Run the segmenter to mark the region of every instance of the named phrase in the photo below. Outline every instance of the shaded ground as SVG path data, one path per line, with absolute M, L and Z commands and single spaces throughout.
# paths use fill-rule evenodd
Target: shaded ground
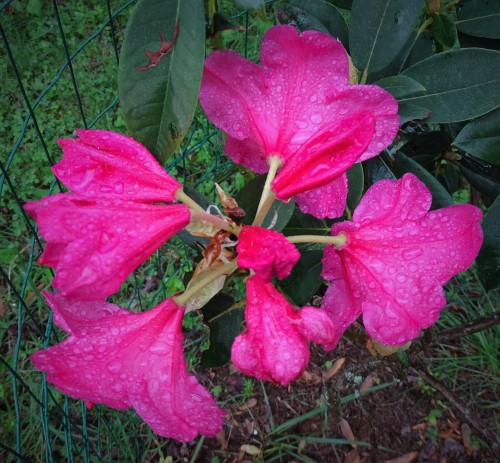
M 231 366 L 211 371 L 198 369 L 200 380 L 210 387 L 220 388 L 219 400 L 227 400 L 225 407 L 228 411 L 224 432 L 215 438 L 206 439 L 196 457 L 196 461 L 205 462 L 302 461 L 355 463 L 388 461 L 396 463 L 427 462 L 437 463 L 490 462 L 498 461 L 479 434 L 443 396 L 425 383 L 415 374 L 408 374 L 394 358 L 374 359 L 360 341 L 343 340 L 340 346 L 332 353 L 325 353 L 319 346 L 312 346 L 311 362 L 303 377 L 287 388 L 278 387 L 266 382 L 253 381 L 253 387 Z M 196 445 L 169 443 L 167 453 L 175 461 L 191 461 Z M 495 426 L 494 410 L 479 412 L 479 419 L 489 426 Z M 358 445 L 341 444 L 337 440 L 357 440 Z M 282 429 L 290 419 L 290 426 Z M 485 395 L 495 391 L 483 391 Z

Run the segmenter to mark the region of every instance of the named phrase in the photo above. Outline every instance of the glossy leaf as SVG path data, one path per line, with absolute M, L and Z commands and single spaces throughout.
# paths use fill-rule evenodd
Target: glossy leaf
M 454 22 L 445 15 L 437 13 L 433 16 L 432 31 L 433 29 L 434 38 L 445 47 L 450 48 L 454 46 L 457 39 L 457 31 Z
M 380 71 L 389 65 L 398 55 L 410 38 L 413 33 L 424 5 L 424 0 L 414 0 L 410 2 L 406 0 L 382 0 L 368 3 L 364 0 L 354 0 L 352 7 L 349 25 L 349 39 L 351 56 L 354 64 L 358 69 L 370 73 Z
M 303 252 L 300 259 L 294 267 L 291 274 L 286 278 L 279 282 L 279 286 L 283 291 L 296 305 L 301 306 L 305 305 L 311 301 L 312 297 L 316 294 L 322 283 L 321 273 L 322 269 L 322 264 L 323 250 L 312 250 Z
M 337 38 L 342 42 L 345 47 L 348 46 L 348 42 L 347 25 L 343 16 L 337 8 L 333 5 L 324 0 L 287 0 L 286 3 L 281 3 L 277 8 L 277 15 L 280 16 L 279 11 L 282 11 L 281 17 L 285 11 L 288 15 L 287 24 L 295 25 L 301 31 L 307 29 L 312 29 L 321 30 L 317 27 L 318 23 L 322 25 L 322 30 Z M 295 8 L 288 8 L 289 4 Z
M 430 113 L 425 122 L 442 123 L 464 121 L 480 116 L 500 106 L 500 52 L 484 49 L 461 49 L 438 54 L 424 60 L 403 71 L 403 75 L 411 77 L 428 90 L 426 94 L 402 98 L 399 102 L 412 104 L 427 109 Z
M 393 95 L 397 99 L 424 94 L 426 90 L 422 85 L 415 80 L 409 77 L 402 75 L 393 76 L 384 78 L 374 84 L 383 88 Z
M 394 167 L 400 178 L 406 173 L 410 172 L 417 176 L 426 186 L 430 191 L 432 195 L 432 209 L 436 209 L 448 206 L 454 204 L 451 196 L 437 179 L 417 162 L 400 152 L 396 152 L 395 158 Z
M 362 196 L 364 189 L 364 174 L 362 166 L 360 163 L 355 164 L 347 171 L 348 185 L 347 205 L 351 212 L 355 209 L 359 202 Z
M 456 23 L 457 28 L 462 32 L 469 35 L 480 37 L 496 39 L 500 38 L 500 2 L 497 0 L 470 0 L 458 11 L 458 19 Z
M 206 304 L 202 311 L 204 318 L 210 329 L 210 346 L 208 350 L 204 351 L 201 360 L 201 365 L 207 367 L 221 366 L 230 360 L 231 352 L 231 347 L 236 336 L 240 334 L 243 315 L 243 308 L 234 308 L 234 299 L 226 293 L 219 293 Z
M 327 227 L 326 223 L 323 219 L 319 219 L 309 214 L 301 212 L 299 208 L 295 208 L 292 217 L 282 232 L 285 236 L 300 235 L 327 235 L 330 229 Z
M 496 288 L 500 286 L 500 195 L 489 209 L 482 223 L 484 235 L 483 244 L 477 260 L 479 277 L 484 287 L 488 290 Z
M 246 224 L 251 224 L 255 216 L 260 198 L 264 187 L 266 176 L 262 175 L 256 177 L 246 184 L 238 193 L 235 198 L 239 206 L 244 209 L 247 215 L 243 222 Z M 271 228 L 280 232 L 286 226 L 293 214 L 295 207 L 293 200 L 286 203 L 276 200 L 271 207 L 263 221 L 261 226 L 265 228 Z
M 500 165 L 500 108 L 495 110 L 470 122 L 463 128 L 454 141 L 454 144 L 465 151 L 492 164 Z
M 372 185 L 376 182 L 383 179 L 396 180 L 397 178 L 394 173 L 381 156 L 378 156 L 363 162 L 364 171 L 368 186 Z
M 198 0 L 139 0 L 127 25 L 120 59 L 118 81 L 119 95 L 125 121 L 132 135 L 149 149 L 158 160 L 164 161 L 175 152 L 189 128 L 196 108 L 205 52 L 205 21 L 203 3 Z M 174 42 L 171 48 L 167 42 Z
M 500 194 L 500 170 L 499 168 L 473 156 L 465 152 L 460 161 L 460 168 L 464 176 L 471 185 L 473 187 L 484 195 L 493 199 Z

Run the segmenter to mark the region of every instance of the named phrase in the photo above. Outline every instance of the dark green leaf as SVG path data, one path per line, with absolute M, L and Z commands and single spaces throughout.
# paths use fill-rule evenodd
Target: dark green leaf
M 438 130 L 437 131 L 412 134 L 409 135 L 406 144 L 401 149 L 405 154 L 411 157 L 422 155 L 429 155 L 438 156 L 450 146 L 451 140 L 449 135 L 446 131 Z
M 422 33 L 414 40 L 414 41 L 410 51 L 405 60 L 402 69 L 407 68 L 429 57 L 434 54 L 433 42 L 430 37 Z
M 400 125 L 413 120 L 425 120 L 429 116 L 430 112 L 429 110 L 423 107 L 413 104 L 405 102 L 398 102 L 398 113 L 400 117 Z
M 424 5 L 424 0 L 414 0 L 410 2 L 406 0 L 382 0 L 368 3 L 364 0 L 354 0 L 352 6 L 349 27 L 349 36 L 350 50 L 354 65 L 360 70 L 369 73 L 380 71 L 389 65 L 398 55 L 413 34 Z
M 376 182 L 380 180 L 387 179 L 393 180 L 397 178 L 394 173 L 383 159 L 382 156 L 377 156 L 364 162 L 363 163 L 364 171 L 367 182 L 367 186 L 371 186 Z
M 245 224 L 251 224 L 255 216 L 260 198 L 265 184 L 266 176 L 262 175 L 253 179 L 244 186 L 238 193 L 235 198 L 239 206 L 244 209 L 247 215 L 244 221 Z M 286 203 L 276 200 L 271 207 L 263 221 L 261 226 L 265 228 L 271 228 L 280 232 L 286 226 L 293 214 L 295 207 L 293 200 Z
M 454 141 L 454 144 L 465 151 L 492 164 L 500 165 L 500 108 L 499 108 L 470 122 L 465 126 Z
M 347 25 L 343 16 L 335 6 L 323 0 L 287 0 L 286 4 L 281 4 L 284 5 L 289 4 L 299 8 L 303 12 L 302 16 L 306 16 L 310 18 L 315 22 L 319 22 L 329 34 L 337 38 L 342 42 L 344 46 L 348 46 L 348 40 Z
M 436 209 L 448 206 L 454 204 L 450 194 L 446 190 L 440 182 L 430 173 L 414 160 L 408 157 L 401 152 L 397 152 L 395 156 L 394 167 L 399 177 L 401 177 L 406 173 L 410 172 L 417 176 L 427 187 L 430 191 L 432 195 L 432 209 Z
M 435 39 L 444 46 L 448 48 L 452 48 L 455 44 L 457 39 L 457 32 L 456 27 L 453 21 L 445 15 L 438 13 L 433 16 L 432 28 Z
M 298 306 L 302 306 L 307 304 L 317 292 L 323 282 L 321 275 L 323 250 L 310 250 L 302 253 L 299 260 L 288 277 L 279 282 L 279 286 L 288 297 Z
M 405 70 L 403 74 L 415 80 L 428 90 L 426 94 L 404 98 L 400 102 L 413 104 L 427 109 L 431 113 L 425 122 L 445 123 L 461 121 L 475 118 L 488 112 L 500 106 L 500 52 L 483 49 L 461 49 L 438 54 L 424 60 Z
M 302 9 L 294 5 L 287 3 L 279 3 L 276 8 L 275 12 L 277 23 L 282 25 L 286 24 L 294 26 L 300 33 L 306 30 L 316 30 L 324 33 L 328 33 L 326 27 L 316 18 L 308 14 Z
M 299 208 L 295 208 L 292 217 L 285 228 L 281 231 L 285 236 L 300 235 L 325 235 L 330 231 L 324 220 L 316 218 L 309 214 L 302 213 Z
M 457 28 L 462 32 L 469 35 L 488 38 L 500 38 L 500 2 L 497 0 L 470 0 L 458 11 L 458 19 L 456 23 Z
M 230 296 L 224 293 L 219 293 L 206 304 L 202 310 L 205 322 L 208 324 L 210 331 L 210 348 L 202 354 L 201 365 L 207 367 L 213 367 L 220 366 L 226 363 L 230 360 L 231 350 L 232 345 L 236 336 L 240 334 L 243 315 L 243 308 L 234 308 L 234 299 Z
M 229 30 L 244 30 L 244 27 L 233 19 L 232 17 L 223 13 L 216 12 L 213 17 L 212 22 L 213 20 L 212 29 L 212 34 L 216 34 L 218 32 Z
M 477 190 L 488 197 L 493 199 L 500 194 L 500 167 L 491 164 L 481 159 L 475 157 L 467 153 L 465 153 L 460 161 L 460 167 L 464 176 L 471 185 Z
M 489 209 L 482 223 L 484 236 L 483 243 L 477 261 L 479 277 L 485 289 L 489 290 L 500 287 L 500 195 Z
M 444 169 L 444 173 L 443 180 L 445 184 L 447 191 L 452 194 L 458 190 L 460 186 L 459 179 L 459 171 L 458 167 L 452 164 L 447 164 Z
M 329 3 L 339 8 L 350 10 L 352 6 L 353 0 L 327 0 L 328 2 Z
M 426 89 L 416 81 L 413 79 L 403 75 L 393 76 L 384 78 L 376 82 L 375 84 L 383 88 L 389 92 L 394 98 L 399 99 L 405 97 L 416 96 L 425 93 Z
M 164 161 L 175 152 L 190 126 L 197 103 L 205 52 L 205 22 L 203 2 L 196 0 L 139 0 L 128 23 L 120 58 L 118 78 L 119 97 L 127 127 L 135 138 L 146 146 L 159 161 Z M 148 58 L 146 51 L 153 53 L 160 57 L 160 48 L 163 42 L 159 34 L 163 34 L 167 42 L 176 40 L 170 51 L 161 54 L 161 58 Z M 178 27 L 178 35 L 176 39 L 176 27 Z
M 360 162 L 352 166 L 347 172 L 348 184 L 348 188 L 347 205 L 351 212 L 353 211 L 359 203 L 363 193 L 364 189 L 364 175 L 363 168 Z

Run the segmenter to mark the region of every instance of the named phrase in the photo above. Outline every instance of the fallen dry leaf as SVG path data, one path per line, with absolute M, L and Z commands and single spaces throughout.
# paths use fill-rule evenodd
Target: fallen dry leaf
M 227 450 L 228 445 L 224 430 L 223 428 L 219 433 L 217 433 L 215 437 L 219 444 L 226 450 Z
M 375 372 L 371 372 L 363 381 L 360 386 L 360 392 L 363 392 L 369 389 L 374 386 L 375 380 L 376 378 L 377 380 L 377 373 Z
M 240 447 L 241 451 L 250 455 L 255 456 L 259 455 L 261 452 L 259 448 L 254 445 L 246 444 L 245 444 Z
M 344 357 L 340 357 L 342 358 L 337 359 L 330 368 L 323 373 L 323 379 L 326 380 L 330 379 L 338 373 L 344 364 L 346 360 L 346 358 Z
M 340 427 L 342 435 L 348 440 L 353 441 L 357 440 L 356 439 L 350 426 L 348 422 L 343 417 L 340 421 Z M 351 445 L 354 449 L 358 446 L 355 444 L 351 444 Z
M 389 460 L 385 460 L 384 463 L 412 463 L 416 461 L 417 461 L 419 453 L 414 451 L 405 454 L 396 458 Z
M 471 443 L 472 431 L 470 427 L 467 423 L 463 423 L 460 429 L 462 440 L 464 447 L 465 451 L 469 456 L 473 454 L 475 450 Z
M 345 455 L 344 463 L 361 463 L 361 458 L 359 454 L 359 449 L 356 448 Z

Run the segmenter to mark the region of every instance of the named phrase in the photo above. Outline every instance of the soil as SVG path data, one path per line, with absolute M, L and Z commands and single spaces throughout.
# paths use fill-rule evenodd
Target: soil
M 319 346 L 311 345 L 311 361 L 303 376 L 286 388 L 266 382 L 253 381 L 253 390 L 248 391 L 242 375 L 231 365 L 212 370 L 196 369 L 199 380 L 209 388 L 217 386 L 222 390 L 217 399 L 223 402 L 228 413 L 223 431 L 214 438 L 206 438 L 195 461 L 243 463 L 258 461 L 296 462 L 300 461 L 354 463 L 380 462 L 395 463 L 467 463 L 471 462 L 492 463 L 499 460 L 478 432 L 464 416 L 438 392 L 424 383 L 416 374 L 409 374 L 394 357 L 374 358 L 362 342 L 344 338 L 334 351 L 326 352 Z M 166 453 L 176 461 L 190 461 L 195 451 L 195 443 L 185 444 L 170 442 Z M 483 424 L 493 427 L 498 411 L 472 410 L 467 405 L 468 413 L 477 412 Z M 279 425 L 309 413 L 323 406 L 323 411 L 280 432 Z M 359 442 L 351 445 L 344 443 L 332 444 L 331 439 L 348 440 Z M 379 388 L 366 394 L 366 389 Z

